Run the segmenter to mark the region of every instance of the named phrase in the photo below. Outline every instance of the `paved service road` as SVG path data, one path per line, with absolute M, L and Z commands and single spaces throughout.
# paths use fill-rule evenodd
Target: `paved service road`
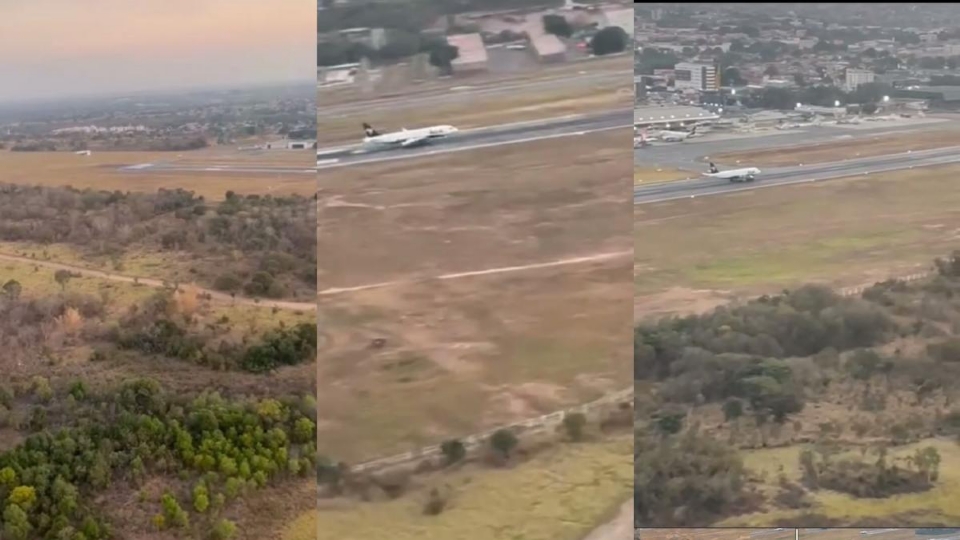
M 626 129 L 632 126 L 632 118 L 629 111 L 620 110 L 587 115 L 573 115 L 551 119 L 496 126 L 460 132 L 444 139 L 437 140 L 420 147 L 363 151 L 359 148 L 319 149 L 317 155 L 318 167 L 322 169 L 441 154 L 451 152 L 506 145 L 565 136 L 573 136 L 614 129 Z M 625 135 L 624 145 L 630 143 Z
M 754 189 L 845 177 L 925 166 L 960 163 L 960 146 L 930 150 L 919 151 L 876 157 L 854 159 L 838 162 L 764 169 L 753 183 L 732 183 L 726 180 L 708 177 L 634 187 L 634 204 L 642 204 L 736 192 Z

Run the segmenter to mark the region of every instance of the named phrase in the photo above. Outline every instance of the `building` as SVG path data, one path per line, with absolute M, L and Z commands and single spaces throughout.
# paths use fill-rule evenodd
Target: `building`
M 906 98 L 912 100 L 927 100 L 930 107 L 955 109 L 960 108 L 960 87 L 954 86 L 922 86 L 918 87 L 910 87 L 913 89 L 894 89 L 892 97 L 897 98 Z
M 472 34 L 464 34 L 450 35 L 446 38 L 449 45 L 457 47 L 458 51 L 458 57 L 452 62 L 452 66 L 455 73 L 486 71 L 489 66 L 489 61 L 487 51 L 480 34 L 474 33 Z
M 543 34 L 531 39 L 531 44 L 534 51 L 540 61 L 545 63 L 550 62 L 564 61 L 566 58 L 566 45 L 556 36 L 552 34 Z
M 643 106 L 635 108 L 634 115 L 635 127 L 642 128 L 653 127 L 663 129 L 675 129 L 701 122 L 718 120 L 721 116 L 698 107 L 686 106 Z
M 646 82 L 644 77 L 639 75 L 635 75 L 634 79 L 635 99 L 637 101 L 641 101 L 645 99 L 647 94 L 646 87 Z
M 314 140 L 281 140 L 283 141 L 278 141 L 266 143 L 265 148 L 268 149 L 281 149 L 294 150 L 317 149 L 317 142 Z
M 602 13 L 602 23 L 604 27 L 617 26 L 621 28 L 630 36 L 634 36 L 634 11 L 631 7 L 624 9 L 618 9 L 604 10 Z
M 675 88 L 680 89 L 692 89 L 700 91 L 714 91 L 718 90 L 720 86 L 719 75 L 715 65 L 707 64 L 697 64 L 684 62 L 676 64 L 674 71 Z
M 874 71 L 859 69 L 847 68 L 845 71 L 845 89 L 848 91 L 852 91 L 857 89 L 862 84 L 870 83 L 874 82 L 875 76 Z

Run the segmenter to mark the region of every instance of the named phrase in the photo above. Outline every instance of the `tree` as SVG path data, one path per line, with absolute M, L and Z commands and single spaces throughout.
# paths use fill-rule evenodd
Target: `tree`
M 680 432 L 683 426 L 683 422 L 686 415 L 683 411 L 675 410 L 669 410 L 667 411 L 661 411 L 656 414 L 654 418 L 656 428 L 664 437 L 675 434 Z
M 231 521 L 226 519 L 220 519 L 213 527 L 211 531 L 211 538 L 214 540 L 229 540 L 235 536 L 237 528 L 235 524 Z
M 735 420 L 741 417 L 744 411 L 743 402 L 737 398 L 730 398 L 724 402 L 723 407 L 724 416 L 727 421 Z
M 594 55 L 600 56 L 622 52 L 627 48 L 629 41 L 629 37 L 623 29 L 617 26 L 609 26 L 596 33 L 591 39 L 590 44 L 590 48 Z
M 28 515 L 21 507 L 15 504 L 9 504 L 4 511 L 3 516 L 3 538 L 13 540 L 28 540 L 32 529 Z
M 68 282 L 74 275 L 70 271 L 61 269 L 56 271 L 54 275 L 55 280 L 61 287 L 65 292 L 65 288 Z
M 728 67 L 723 71 L 722 80 L 724 85 L 729 86 L 743 86 L 747 83 L 742 77 L 738 68 L 734 67 Z
M 4 294 L 13 300 L 17 300 L 22 292 L 22 288 L 21 284 L 17 281 L 12 279 L 3 284 L 2 290 Z
M 583 440 L 586 423 L 586 418 L 583 413 L 576 412 L 564 414 L 563 425 L 568 436 L 572 441 L 577 442 Z
M 452 65 L 453 60 L 459 57 L 459 50 L 457 47 L 450 45 L 444 41 L 444 42 L 434 44 L 430 49 L 429 54 L 429 63 L 440 70 L 444 74 L 451 74 L 453 70 Z
M 489 441 L 492 449 L 505 459 L 509 459 L 511 451 L 518 445 L 519 441 L 515 434 L 511 431 L 507 429 L 497 429 L 491 436 Z
M 556 35 L 562 37 L 569 38 L 573 33 L 573 29 L 565 17 L 555 14 L 547 14 L 542 17 L 543 28 L 547 33 Z
M 794 81 L 797 86 L 804 86 L 806 83 L 805 79 L 803 75 L 799 73 L 795 73 L 793 76 Z
M 777 67 L 775 65 L 771 64 L 766 67 L 764 71 L 764 75 L 765 75 L 773 77 L 779 75 L 779 71 Z
M 463 459 L 466 455 L 466 449 L 464 445 L 460 440 L 453 439 L 445 441 L 441 444 L 441 451 L 443 454 L 448 465 L 455 463 Z

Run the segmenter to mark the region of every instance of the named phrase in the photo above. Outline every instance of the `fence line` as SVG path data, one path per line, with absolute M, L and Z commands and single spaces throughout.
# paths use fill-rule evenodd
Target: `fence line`
M 507 429 L 517 434 L 543 432 L 561 424 L 566 414 L 575 413 L 581 413 L 587 415 L 600 411 L 616 403 L 631 399 L 633 392 L 633 384 L 628 388 L 609 393 L 593 401 L 513 423 L 466 436 L 458 439 L 464 446 L 467 453 L 475 451 L 484 445 L 492 434 L 502 429 Z M 441 444 L 434 444 L 410 451 L 365 462 L 351 467 L 352 472 L 370 472 L 414 463 L 442 455 Z

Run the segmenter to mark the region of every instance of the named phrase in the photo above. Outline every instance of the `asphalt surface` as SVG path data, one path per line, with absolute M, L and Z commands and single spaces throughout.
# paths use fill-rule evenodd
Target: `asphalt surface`
M 734 183 L 721 179 L 708 177 L 640 186 L 634 187 L 634 204 L 645 204 L 680 199 L 722 194 L 761 188 L 786 185 L 926 166 L 947 164 L 960 162 L 960 146 L 918 151 L 876 157 L 852 159 L 838 162 L 764 169 L 753 183 Z
M 399 159 L 418 157 L 546 139 L 564 136 L 582 135 L 595 132 L 631 127 L 633 121 L 631 111 L 622 110 L 588 115 L 575 115 L 539 121 L 497 126 L 460 132 L 442 139 L 433 141 L 423 146 L 411 148 L 395 148 L 364 151 L 359 147 L 331 149 L 318 149 L 317 159 L 319 169 L 364 164 Z M 629 144 L 625 137 L 624 145 Z
M 806 145 L 853 140 L 860 138 L 933 129 L 939 119 L 924 119 L 899 122 L 883 122 L 867 123 L 856 126 L 837 126 L 829 125 L 791 130 L 774 130 L 746 135 L 719 135 L 707 134 L 702 138 L 695 138 L 675 143 L 656 143 L 646 148 L 635 149 L 634 156 L 636 166 L 647 165 L 685 170 L 699 171 L 703 169 L 703 157 L 727 152 L 750 151 L 778 147 Z
M 210 166 L 180 165 L 176 163 L 169 163 L 160 162 L 156 163 L 147 163 L 122 167 L 119 169 L 126 172 L 145 173 L 194 172 L 238 174 L 316 174 L 317 170 L 313 168 L 282 166 L 248 165 L 222 165 Z

